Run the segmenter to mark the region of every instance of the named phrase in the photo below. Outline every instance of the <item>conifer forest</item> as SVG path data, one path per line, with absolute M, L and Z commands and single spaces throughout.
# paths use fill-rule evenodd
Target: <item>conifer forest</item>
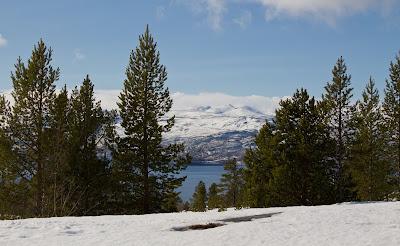
M 353 100 L 351 75 L 342 56 L 333 62 L 332 77 L 326 79 L 323 95 L 309 95 L 306 88 L 294 88 L 290 98 L 281 101 L 273 119 L 266 122 L 254 137 L 254 146 L 247 149 L 243 159 L 245 169 L 233 158 L 226 161 L 220 183 L 208 187 L 201 181 L 196 188 L 190 201 L 182 201 L 177 190 L 187 178 L 179 175 L 192 160 L 182 143 L 163 144 L 162 134 L 170 131 L 174 127 L 175 117 L 160 121 L 171 108 L 173 103 L 166 82 L 168 77 L 166 67 L 160 63 L 160 54 L 157 50 L 157 45 L 148 28 L 139 38 L 139 44 L 131 53 L 126 69 L 125 78 L 118 102 L 118 110 L 104 110 L 94 96 L 94 82 L 87 74 L 80 85 L 69 91 L 66 87 L 55 88 L 60 76 L 60 69 L 53 64 L 53 50 L 40 40 L 35 44 L 30 57 L 26 62 L 18 58 L 11 73 L 13 103 L 0 93 L 0 219 L 9 219 L 39 217 L 134 214 L 145 214 L 185 210 L 200 211 L 215 209 L 222 211 L 229 207 L 235 208 L 333 204 L 351 201 L 382 201 L 399 200 L 400 193 L 400 51 L 390 63 L 382 100 L 374 78 L 364 82 L 365 88 L 359 100 Z M 123 131 L 115 129 L 118 121 Z

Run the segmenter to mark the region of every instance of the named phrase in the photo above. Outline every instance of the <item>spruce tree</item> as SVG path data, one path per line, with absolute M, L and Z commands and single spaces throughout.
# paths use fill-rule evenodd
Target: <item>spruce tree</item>
M 174 117 L 168 118 L 162 125 L 160 121 L 171 108 L 172 104 L 168 88 L 164 88 L 164 83 L 168 77 L 165 67 L 160 64 L 160 56 L 155 43 L 147 27 L 146 32 L 139 37 L 139 46 L 131 54 L 129 64 L 126 70 L 126 77 L 123 90 L 119 97 L 120 101 L 118 104 L 123 134 L 115 137 L 115 144 L 109 147 L 113 149 L 113 167 L 115 179 L 120 179 L 121 196 L 116 199 L 130 207 L 127 212 L 136 213 L 149 213 L 161 211 L 163 206 L 168 201 L 168 195 L 181 185 L 185 178 L 175 176 L 185 168 L 184 164 L 191 162 L 189 156 L 183 156 L 184 146 L 180 144 L 171 144 L 167 146 L 162 145 L 162 134 L 171 130 L 174 123 Z
M 192 197 L 191 202 L 192 203 L 191 210 L 197 212 L 205 212 L 207 208 L 206 206 L 207 200 L 207 192 L 205 184 L 203 181 L 199 181 L 198 185 L 195 188 L 195 192 Z
M 335 158 L 337 162 L 337 178 L 338 202 L 342 202 L 346 200 L 345 187 L 345 175 L 347 177 L 345 172 L 348 156 L 348 142 L 347 140 L 352 132 L 349 123 L 351 116 L 352 109 L 350 100 L 352 96 L 351 75 L 347 75 L 347 67 L 342 56 L 337 61 L 337 62 L 332 71 L 333 78 L 331 83 L 328 82 L 325 87 L 326 93 L 321 96 L 327 107 L 326 109 L 328 113 L 328 120 L 330 124 L 332 137 L 336 140 L 336 153 Z
M 243 169 L 238 167 L 236 158 L 234 158 L 229 160 L 225 162 L 224 170 L 227 172 L 222 175 L 220 186 L 222 191 L 224 195 L 226 206 L 231 207 L 233 206 L 237 208 L 241 208 L 243 201 L 243 181 L 242 177 Z
M 386 122 L 388 129 L 389 139 L 390 143 L 389 147 L 389 151 L 391 159 L 395 160 L 394 165 L 397 170 L 397 175 L 398 179 L 397 184 L 400 184 L 400 124 L 400 56 L 400 51 L 395 57 L 395 62 L 391 61 L 389 70 L 390 74 L 389 73 L 390 79 L 386 79 L 386 87 L 384 91 L 385 95 L 383 106 Z
M 48 205 L 43 203 L 47 196 L 45 180 L 44 176 L 48 167 L 48 159 L 45 155 L 49 140 L 46 132 L 50 127 L 50 109 L 56 96 L 54 83 L 59 79 L 59 68 L 54 69 L 51 65 L 52 57 L 52 49 L 47 47 L 41 39 L 34 47 L 31 57 L 25 66 L 20 57 L 15 65 L 15 72 L 10 75 L 13 83 L 13 90 L 12 95 L 14 99 L 14 104 L 12 108 L 12 115 L 9 123 L 10 129 L 14 143 L 13 150 L 16 160 L 14 169 L 19 175 L 20 182 L 25 182 L 30 194 L 34 194 L 28 199 L 31 203 L 25 208 L 30 211 L 29 216 L 43 216 Z
M 356 131 L 355 138 L 352 144 L 351 170 L 356 182 L 356 188 L 358 195 L 362 201 L 377 201 L 385 199 L 390 192 L 391 188 L 389 182 L 391 179 L 390 175 L 392 172 L 386 155 L 386 151 L 388 147 L 385 130 L 385 124 L 379 101 L 379 93 L 374 81 L 371 77 L 369 82 L 366 86 L 362 95 L 363 101 L 358 100 L 357 105 L 357 111 L 355 112 L 354 119 L 356 127 Z

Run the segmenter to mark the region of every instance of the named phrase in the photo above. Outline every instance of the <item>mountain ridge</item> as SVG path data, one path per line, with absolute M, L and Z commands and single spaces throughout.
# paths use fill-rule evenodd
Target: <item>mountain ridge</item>
M 249 147 L 254 146 L 253 140 L 255 135 L 267 120 L 271 120 L 273 116 L 265 114 L 249 106 L 241 106 L 237 107 L 230 104 L 218 107 L 202 106 L 188 108 L 184 110 L 172 110 L 164 117 L 163 121 L 175 114 L 175 124 L 170 132 L 163 134 L 163 144 L 177 143 L 183 143 L 187 152 L 193 157 L 193 163 L 200 164 L 224 164 L 227 159 L 234 158 L 238 159 L 239 163 L 242 163 L 242 159 L 245 152 Z

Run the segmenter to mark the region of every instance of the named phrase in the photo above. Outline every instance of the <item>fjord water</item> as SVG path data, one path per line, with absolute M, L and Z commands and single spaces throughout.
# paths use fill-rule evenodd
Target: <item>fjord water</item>
M 207 191 L 210 186 L 214 182 L 218 184 L 224 172 L 224 165 L 191 165 L 187 166 L 186 170 L 182 171 L 180 176 L 187 176 L 187 177 L 182 186 L 178 188 L 178 191 L 181 192 L 180 196 L 184 202 L 189 200 L 192 196 L 195 191 L 195 188 L 199 181 L 203 181 L 206 185 Z

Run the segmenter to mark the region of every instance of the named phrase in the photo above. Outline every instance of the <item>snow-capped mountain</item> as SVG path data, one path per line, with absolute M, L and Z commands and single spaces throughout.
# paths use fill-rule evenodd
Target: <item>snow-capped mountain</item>
M 223 163 L 230 158 L 236 158 L 241 161 L 246 149 L 253 144 L 254 136 L 265 122 L 266 120 L 270 120 L 272 116 L 267 115 L 251 107 L 245 106 L 236 107 L 229 104 L 221 107 L 212 107 L 208 106 L 204 107 L 189 108 L 185 110 L 172 110 L 168 113 L 167 117 L 175 116 L 175 125 L 169 133 L 164 134 L 164 140 L 166 144 L 176 142 L 183 143 L 186 149 L 193 158 L 193 163 L 212 164 L 219 164 Z

